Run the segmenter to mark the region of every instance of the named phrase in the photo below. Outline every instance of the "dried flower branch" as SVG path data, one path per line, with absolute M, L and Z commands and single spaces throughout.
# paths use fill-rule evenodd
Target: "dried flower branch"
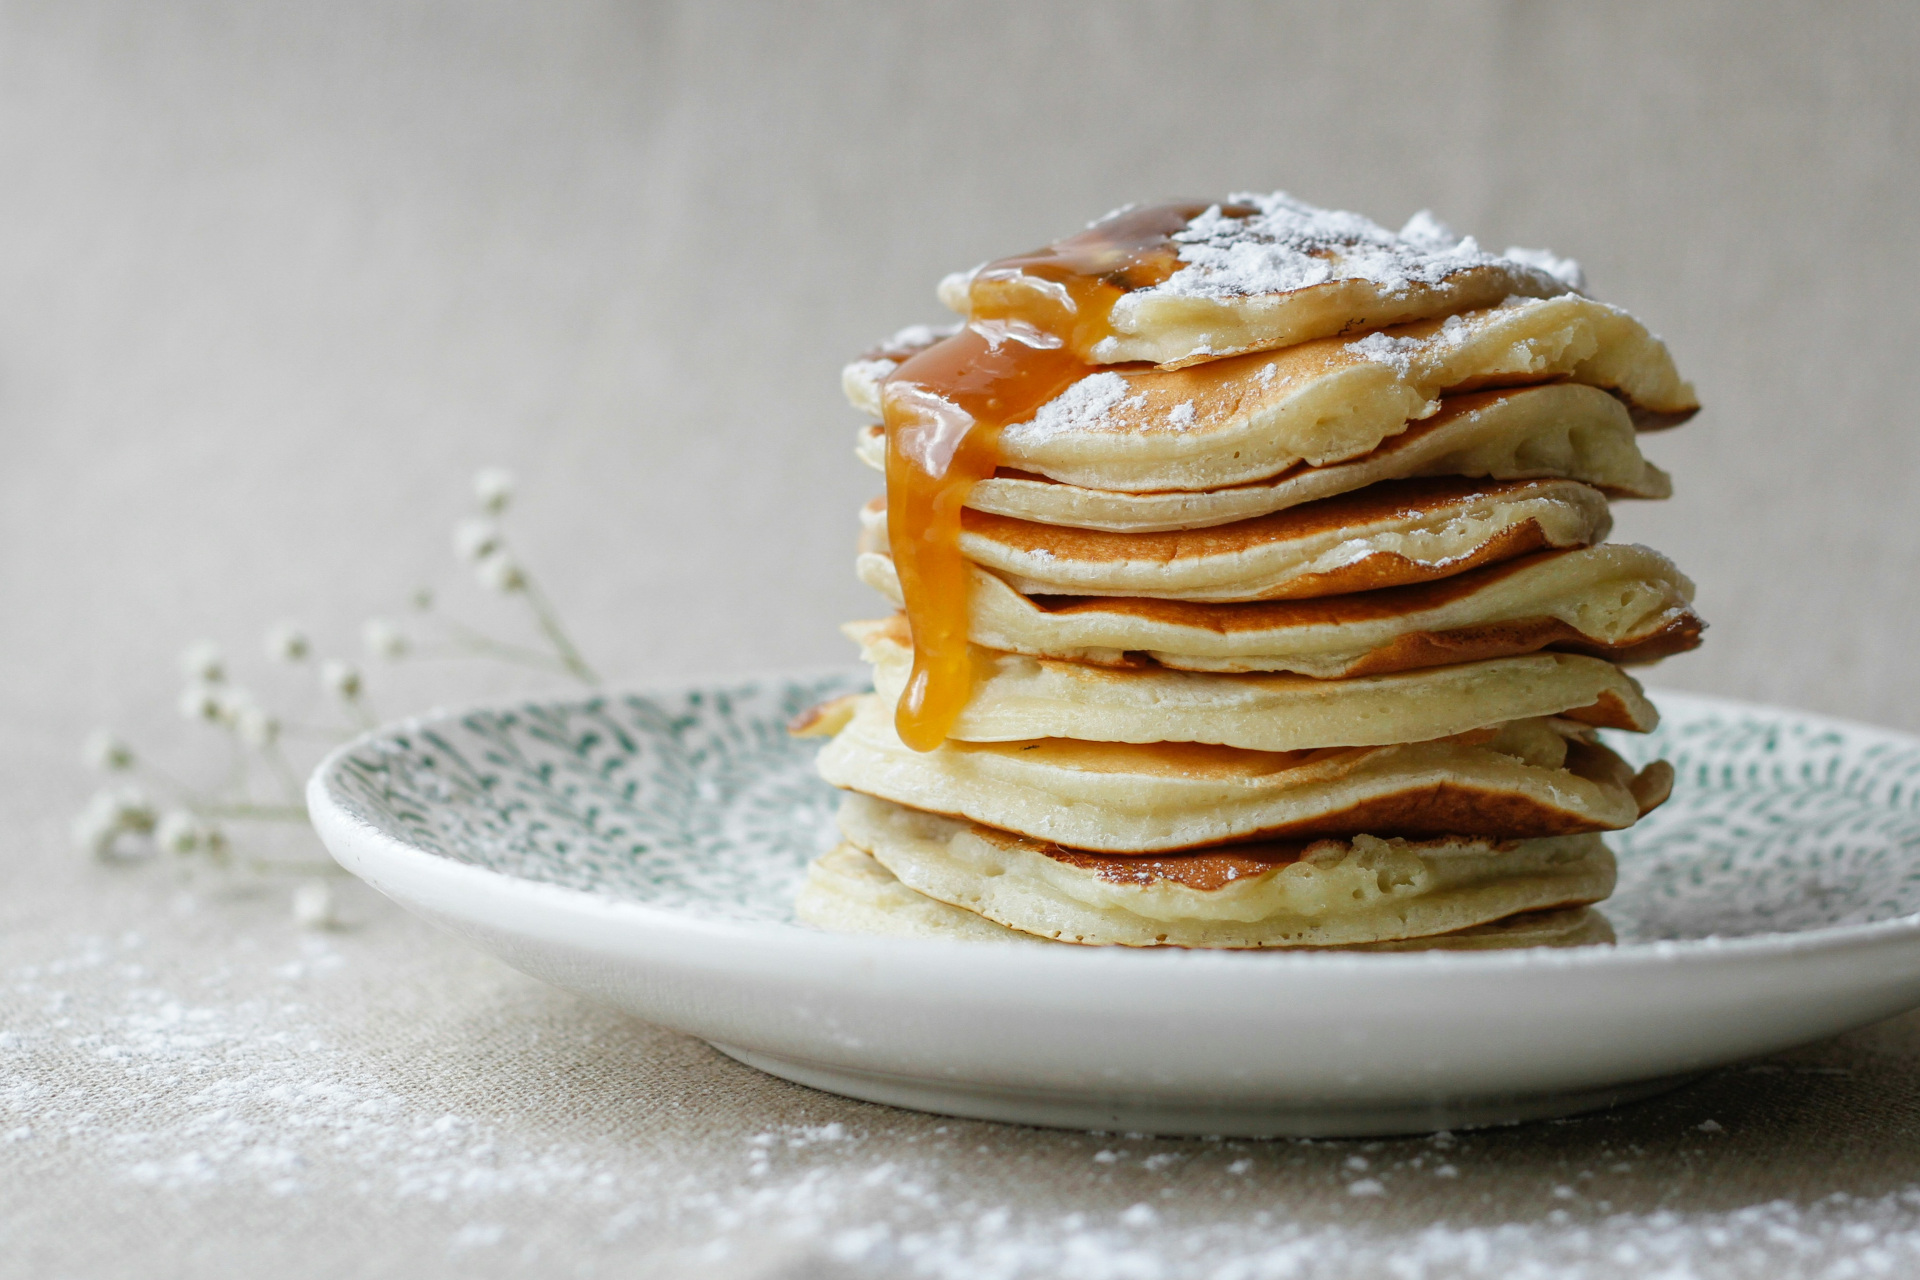
M 94 793 L 72 825 L 75 845 L 103 861 L 164 855 L 183 873 L 202 867 L 221 873 L 339 874 L 330 860 L 235 859 L 227 824 L 308 822 L 299 773 L 284 749 L 288 735 L 336 744 L 379 724 L 362 670 L 340 657 L 319 659 L 308 633 L 289 621 L 272 626 L 262 639 L 265 657 L 286 667 L 313 664 L 320 691 L 346 722 L 334 726 L 298 724 L 268 709 L 248 690 L 231 683 L 225 652 L 209 641 L 195 642 L 181 654 L 181 668 L 186 683 L 175 702 L 183 718 L 226 735 L 233 760 L 226 780 L 208 789 L 186 786 L 156 770 L 118 735 L 103 729 L 89 736 L 81 754 L 90 768 L 117 780 Z M 475 657 L 597 685 L 600 678 L 581 654 L 532 574 L 512 551 L 501 521 L 513 502 L 515 478 L 502 468 L 487 468 L 473 479 L 479 515 L 458 522 L 453 547 L 487 589 L 522 602 L 544 645 L 507 641 L 435 611 L 435 593 L 424 587 L 413 593 L 411 605 L 433 637 L 416 637 L 387 617 L 369 617 L 359 632 L 367 655 L 390 665 L 417 658 Z M 323 880 L 308 879 L 294 892 L 293 916 L 306 927 L 338 926 L 332 891 Z

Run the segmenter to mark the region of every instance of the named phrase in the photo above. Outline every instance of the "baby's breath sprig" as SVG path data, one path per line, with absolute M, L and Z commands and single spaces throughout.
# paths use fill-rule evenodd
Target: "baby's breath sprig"
M 272 712 L 247 689 L 232 682 L 226 654 L 210 641 L 195 642 L 180 657 L 185 684 L 176 701 L 182 717 L 225 735 L 232 757 L 226 778 L 211 788 L 188 787 L 155 768 L 118 735 L 102 729 L 89 737 L 83 747 L 85 763 L 108 778 L 73 821 L 74 843 L 107 862 L 159 854 L 185 872 L 201 866 L 223 873 L 295 873 L 308 877 L 297 889 L 292 908 L 297 921 L 314 929 L 337 926 L 331 889 L 315 875 L 340 874 L 330 860 L 236 859 L 227 828 L 234 823 L 308 823 L 299 774 L 286 750 L 287 738 L 339 743 L 379 724 L 362 669 L 339 657 L 321 657 L 305 629 L 284 621 L 268 629 L 262 642 L 265 656 L 279 666 L 309 669 L 338 723 L 308 724 Z M 435 635 L 422 641 L 388 617 L 369 617 L 361 625 L 360 638 L 368 655 L 389 664 L 410 658 L 479 657 L 598 686 L 599 678 L 570 637 L 551 602 L 509 544 L 502 522 L 514 499 L 514 476 L 501 468 L 487 468 L 473 480 L 479 515 L 462 520 L 454 530 L 454 548 L 485 588 L 523 602 L 543 643 L 525 644 L 504 640 L 436 611 L 434 592 L 424 587 L 413 593 L 412 610 Z
M 601 678 L 580 652 L 539 583 L 510 545 L 503 519 L 512 504 L 516 480 L 511 472 L 493 467 L 476 474 L 474 485 L 478 514 L 460 520 L 453 529 L 452 542 L 456 556 L 470 565 L 477 581 L 489 591 L 522 601 L 546 645 L 540 646 L 507 641 L 437 612 L 435 593 L 424 587 L 414 593 L 412 608 L 436 634 L 433 639 L 419 643 L 388 618 L 370 617 L 362 626 L 362 640 L 370 654 L 392 662 L 414 655 L 428 658 L 458 656 L 481 657 L 550 674 L 564 675 L 589 687 L 598 687 Z

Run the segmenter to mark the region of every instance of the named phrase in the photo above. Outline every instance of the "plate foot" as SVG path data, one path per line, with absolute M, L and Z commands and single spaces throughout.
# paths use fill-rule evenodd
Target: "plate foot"
M 835 1094 L 934 1114 L 1085 1131 L 1142 1133 L 1168 1136 L 1277 1137 L 1361 1137 L 1417 1134 L 1512 1124 L 1567 1116 L 1629 1103 L 1676 1088 L 1699 1077 L 1692 1073 L 1600 1087 L 1534 1094 L 1426 1098 L 1284 1098 L 1208 1101 L 1170 1095 L 1116 1094 L 1107 1096 L 1042 1089 L 975 1085 L 865 1071 L 772 1055 L 715 1042 L 713 1047 L 735 1060 L 784 1079 Z

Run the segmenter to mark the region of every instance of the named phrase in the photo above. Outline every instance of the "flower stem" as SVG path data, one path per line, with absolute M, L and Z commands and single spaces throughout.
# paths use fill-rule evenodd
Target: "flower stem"
M 147 778 L 159 791 L 170 794 L 172 798 L 189 809 L 196 810 L 202 808 L 206 802 L 197 790 L 188 786 L 143 758 L 135 765 L 134 775 Z
M 298 804 L 300 796 L 300 787 L 293 769 L 284 752 L 275 741 L 260 749 L 260 753 L 266 760 L 280 783 L 283 793 L 290 804 Z
M 285 874 L 343 876 L 347 875 L 346 870 L 331 860 L 293 860 L 251 859 L 244 865 L 257 874 Z
M 557 614 L 531 575 L 526 574 L 523 590 L 528 603 L 542 631 L 553 645 L 560 660 L 566 671 L 582 683 L 595 688 L 601 683 L 598 675 L 586 662 L 560 624 Z
M 494 639 L 447 620 L 448 629 L 457 633 L 446 645 L 453 655 L 483 657 L 531 669 L 567 674 L 568 670 L 563 662 L 552 654 Z M 447 656 L 428 649 L 421 649 L 422 657 Z
M 280 821 L 304 824 L 308 822 L 308 811 L 303 804 L 276 805 L 246 802 L 199 805 L 196 810 L 202 817 L 249 821 Z

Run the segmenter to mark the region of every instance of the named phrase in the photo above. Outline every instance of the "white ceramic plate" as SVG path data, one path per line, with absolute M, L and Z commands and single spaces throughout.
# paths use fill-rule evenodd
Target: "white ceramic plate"
M 802 707 L 855 686 L 837 672 L 437 715 L 376 732 L 330 756 L 310 781 L 310 809 L 323 840 L 343 866 L 398 902 L 532 975 L 708 1040 L 733 1057 L 786 1078 L 850 1096 L 949 1114 L 1091 1129 L 1235 1135 L 1390 1133 L 1497 1123 L 1568 1113 L 1646 1095 L 1711 1067 L 1813 1041 L 1920 1004 L 1920 739 L 1782 710 L 1673 694 L 1657 696 L 1667 721 L 1655 736 L 1613 739 L 1635 761 L 1663 754 L 1679 768 L 1674 800 L 1616 843 L 1623 875 L 1605 911 L 1621 938 L 1619 946 L 1486 953 L 1336 954 L 1194 952 L 1017 946 L 831 936 L 794 923 L 790 905 L 808 859 L 831 843 L 835 794 L 811 774 L 813 744 L 788 738 L 783 724 Z

